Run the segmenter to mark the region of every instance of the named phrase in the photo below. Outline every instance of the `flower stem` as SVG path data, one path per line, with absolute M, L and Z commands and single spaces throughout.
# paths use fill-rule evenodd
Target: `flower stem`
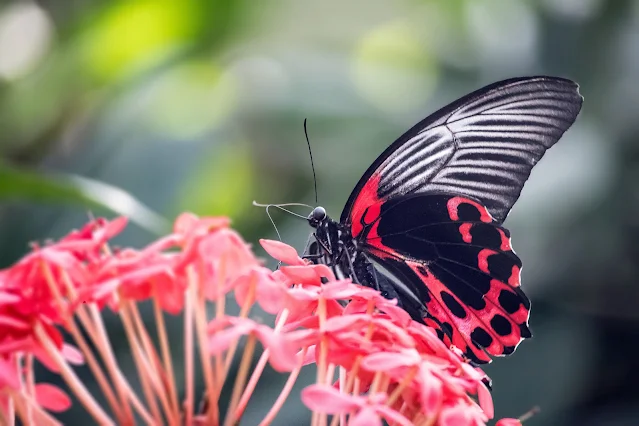
M 255 367 L 247 385 L 245 388 L 237 408 L 238 414 L 237 418 L 239 419 L 244 411 L 262 373 L 268 361 L 270 354 L 270 350 L 265 349 L 262 354 Z M 274 329 L 274 333 L 279 333 L 286 322 L 286 321 L 290 312 L 286 309 L 281 312 Z
M 93 417 L 100 425 L 108 426 L 115 425 L 113 421 L 103 410 L 70 367 L 59 352 L 55 345 L 50 339 L 40 324 L 36 324 L 34 328 L 37 339 L 49 353 L 60 370 L 61 375 L 79 400 Z
M 42 271 L 49 289 L 53 294 L 66 327 L 79 347 L 88 363 L 89 367 L 104 395 L 116 418 L 124 420 L 123 416 L 110 384 L 103 373 L 101 368 L 95 359 L 93 353 L 66 307 L 57 282 L 56 282 L 50 267 L 47 263 L 42 262 Z M 60 269 L 62 283 L 65 287 L 69 296 L 75 299 L 76 294 L 68 275 L 63 269 Z M 133 421 L 132 416 L 128 418 Z
M 24 369 L 26 370 L 25 381 L 27 395 L 32 398 L 35 397 L 35 374 L 33 362 L 33 355 L 28 353 L 25 357 Z M 33 412 L 31 406 L 27 407 L 28 415 L 31 421 L 33 418 Z
M 227 274 L 226 273 L 226 253 L 222 253 L 221 257 L 218 263 L 219 269 L 216 275 L 215 294 L 215 316 L 217 320 L 221 320 L 225 315 L 226 303 L 226 295 L 223 288 L 226 281 Z M 213 362 L 215 366 L 217 385 L 220 394 L 226 377 L 221 355 L 215 355 L 213 358 Z
M 317 364 L 317 384 L 326 384 L 327 362 L 328 341 L 326 336 L 323 331 L 324 325 L 326 321 L 326 299 L 320 294 L 318 301 L 318 305 L 317 309 L 319 318 L 319 325 L 321 332 L 319 352 L 319 358 Z M 314 412 L 312 418 L 312 422 L 314 426 L 327 425 L 327 416 L 324 412 L 320 413 Z
M 22 393 L 18 393 L 14 391 L 9 391 L 10 401 L 14 403 L 23 424 L 27 425 L 50 426 L 61 426 L 63 425 L 41 407 L 34 398 L 35 397 Z M 25 410 L 33 413 L 31 419 L 26 418 Z M 15 424 L 15 417 L 9 425 Z M 8 424 L 5 422 L 0 422 L 3 426 Z M 0 413 L 0 421 L 2 418 L 1 411 Z
M 133 416 L 130 410 L 129 400 L 134 408 L 147 424 L 154 423 L 151 415 L 135 393 L 119 368 L 101 317 L 94 304 L 88 307 L 88 311 L 93 319 L 90 319 L 87 312 L 81 309 L 78 310 L 78 317 L 82 325 L 96 347 L 114 384 L 125 411 L 125 418 L 127 422 L 133 423 Z
M 78 306 L 76 314 L 82 326 L 87 333 L 98 350 L 108 372 L 120 400 L 120 405 L 116 401 L 112 389 L 93 353 L 73 319 L 70 320 L 70 331 L 75 341 L 79 346 L 110 405 L 115 415 L 122 422 L 133 423 L 133 416 L 127 399 L 125 388 L 129 385 L 124 380 L 120 370 L 117 366 L 100 314 L 95 304 L 91 302 L 90 306 Z M 61 278 L 68 295 L 72 301 L 77 301 L 77 293 L 66 270 L 60 269 Z M 145 418 L 144 413 L 139 413 Z
M 298 364 L 290 374 L 280 394 L 267 414 L 260 424 L 260 426 L 268 426 L 275 419 L 289 395 L 296 381 L 303 366 L 304 360 L 308 347 L 305 347 L 298 356 L 299 360 Z
M 237 421 L 239 421 L 239 418 L 243 412 L 236 413 L 236 409 L 238 405 L 243 387 L 244 387 L 253 356 L 256 344 L 256 338 L 252 333 L 248 338 L 241 361 L 234 385 L 230 402 L 224 424 L 226 426 L 231 426 Z
M 184 339 L 185 351 L 184 355 L 185 381 L 184 387 L 185 391 L 185 398 L 183 403 L 184 421 L 186 425 L 191 425 L 193 421 L 194 393 L 194 362 L 193 358 L 194 354 L 193 326 L 194 312 L 193 300 L 189 297 L 185 297 L 184 320 Z
M 144 367 L 144 362 L 141 347 L 135 335 L 135 329 L 125 305 L 121 303 L 120 308 L 120 317 L 122 321 L 125 332 L 138 374 L 145 398 L 150 408 L 152 416 L 156 423 L 160 423 L 161 418 L 155 395 L 151 387 L 150 378 Z
M 162 360 L 167 377 L 166 378 L 166 386 L 168 389 L 170 401 L 173 412 L 179 413 L 179 408 L 175 384 L 175 380 L 172 361 L 171 352 L 169 347 L 165 324 L 164 317 L 159 304 L 157 298 L 153 298 L 153 302 L 156 327 L 162 355 Z
M 169 401 L 165 385 L 166 381 L 166 373 L 163 369 L 159 357 L 137 308 L 137 306 L 133 301 L 129 301 L 127 305 L 132 315 L 138 338 L 142 341 L 143 355 L 141 359 L 146 372 L 150 380 L 150 383 L 161 404 L 169 424 L 179 424 L 179 411 L 173 411 Z
M 399 384 L 394 390 L 389 397 L 386 403 L 390 408 L 394 404 L 409 383 L 411 383 L 413 379 L 416 375 L 419 370 L 419 366 L 413 366 L 404 376 L 402 380 Z
M 219 391 L 216 388 L 216 383 L 208 350 L 207 339 L 207 327 L 205 299 L 198 294 L 200 288 L 197 276 L 192 266 L 187 269 L 187 274 L 189 282 L 187 298 L 192 298 L 191 302 L 194 309 L 193 310 L 201 362 L 204 375 L 205 387 L 206 385 L 205 393 L 208 397 L 208 407 L 206 411 L 207 420 L 211 424 L 218 424 L 218 412 L 217 395 Z
M 239 318 L 247 318 L 255 300 L 255 297 L 257 280 L 254 274 L 252 274 L 250 280 L 248 293 L 244 304 L 241 309 L 239 314 Z M 225 356 L 224 371 L 220 381 L 219 380 L 218 385 L 221 389 L 222 384 L 225 382 L 230 366 L 235 354 L 239 340 L 237 340 L 232 343 L 227 352 Z

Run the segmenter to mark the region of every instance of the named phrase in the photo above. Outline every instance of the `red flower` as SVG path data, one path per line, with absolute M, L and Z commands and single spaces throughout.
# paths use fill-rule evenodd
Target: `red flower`
M 406 312 L 374 290 L 335 278 L 328 266 L 307 264 L 292 247 L 277 241 L 260 240 L 265 251 L 286 265 L 274 272 L 264 268 L 241 237 L 231 229 L 227 218 L 202 218 L 185 213 L 176 220 L 173 232 L 141 249 L 112 249 L 108 242 L 126 225 L 126 219 L 96 220 L 56 242 L 37 248 L 13 266 L 0 272 L 0 410 L 6 419 L 22 418 L 23 423 L 56 424 L 50 413 L 68 409 L 71 399 L 59 387 L 35 381 L 34 358 L 62 377 L 68 388 L 99 425 L 132 424 L 136 415 L 148 424 L 220 424 L 218 401 L 242 339 L 244 343 L 225 422 L 229 424 L 239 422 L 267 363 L 277 371 L 289 373 L 289 379 L 264 419 L 264 425 L 274 421 L 304 365 L 317 363 L 317 382 L 303 391 L 302 400 L 313 411 L 315 425 L 325 424 L 326 415 L 333 414 L 353 425 L 397 424 L 482 425 L 493 416 L 492 397 L 482 382 L 486 374 L 465 362 L 460 354 L 450 349 L 429 326 L 413 321 Z M 107 305 L 121 320 L 142 388 L 142 396 L 137 395 L 118 366 L 100 313 Z M 75 374 L 74 366 L 87 362 L 109 406 L 103 408 Z M 184 344 L 184 400 L 179 402 L 171 346 Z M 195 362 L 199 362 L 205 386 L 204 407 L 196 412 L 194 388 Z M 168 341 L 164 314 L 181 315 L 181 342 Z M 158 345 L 143 321 L 137 303 L 152 301 Z M 249 318 L 255 305 L 276 316 L 274 327 Z M 229 315 L 227 305 L 231 292 L 241 309 L 238 315 Z M 259 361 L 250 369 L 258 341 L 263 348 Z M 63 341 L 62 329 L 71 336 L 73 343 Z M 514 419 L 504 419 L 497 425 L 506 426 Z

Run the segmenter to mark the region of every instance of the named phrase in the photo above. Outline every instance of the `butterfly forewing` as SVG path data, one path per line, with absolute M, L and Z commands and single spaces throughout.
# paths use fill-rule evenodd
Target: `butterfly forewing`
M 375 184 L 374 192 L 377 199 L 383 200 L 414 193 L 452 193 L 471 197 L 485 206 L 496 221 L 502 222 L 516 200 L 533 167 L 550 147 L 555 144 L 574 121 L 583 103 L 576 84 L 568 80 L 546 77 L 532 77 L 502 81 L 483 88 L 464 97 L 423 120 L 403 135 L 386 150 L 365 173 L 352 193 L 341 215 L 341 222 L 356 223 L 359 218 L 354 214 L 361 210 L 360 203 L 366 203 L 370 197 L 362 197 Z

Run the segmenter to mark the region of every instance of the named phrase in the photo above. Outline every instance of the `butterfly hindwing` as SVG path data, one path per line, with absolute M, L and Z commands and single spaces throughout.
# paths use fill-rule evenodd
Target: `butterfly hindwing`
M 528 324 L 530 302 L 519 288 L 521 263 L 511 246 L 509 232 L 493 219 L 485 207 L 474 200 L 453 194 L 417 194 L 394 199 L 364 211 L 361 238 L 372 260 L 395 277 L 395 282 L 399 282 L 404 296 L 422 301 L 429 314 L 422 321 L 432 320 L 434 325 L 447 335 L 452 343 L 466 353 L 468 357 L 476 362 L 488 362 L 487 353 L 496 356 L 512 353 L 518 344 L 530 335 Z

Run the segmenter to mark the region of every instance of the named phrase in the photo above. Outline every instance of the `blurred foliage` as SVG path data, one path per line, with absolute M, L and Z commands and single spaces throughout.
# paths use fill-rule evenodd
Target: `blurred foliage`
M 306 117 L 316 166 L 320 201 L 335 218 L 361 173 L 392 140 L 432 111 L 484 84 L 518 75 L 549 74 L 572 78 L 581 84 L 586 103 L 577 123 L 536 168 L 507 222 L 524 265 L 524 287 L 533 299 L 532 326 L 535 337 L 507 359 L 499 359 L 486 369 L 493 376 L 497 415 L 516 416 L 539 404 L 543 412 L 528 424 L 638 424 L 635 357 L 639 333 L 638 299 L 639 205 L 636 186 L 639 179 L 639 84 L 639 5 L 636 1 L 570 0 L 354 0 L 349 2 L 298 0 L 259 2 L 223 0 L 3 1 L 0 7 L 0 211 L 1 261 L 6 265 L 23 253 L 29 241 L 58 236 L 85 222 L 87 209 L 127 214 L 143 228 L 133 226 L 120 243 L 140 246 L 153 238 L 152 230 L 182 211 L 230 215 L 248 240 L 275 236 L 269 219 L 250 202 L 314 202 L 312 175 L 301 123 Z M 305 222 L 275 211 L 273 217 L 284 239 L 301 248 L 309 232 Z M 299 424 L 306 419 L 306 410 L 293 400 L 279 424 Z M 67 423 L 81 423 L 81 409 L 60 416 Z M 269 388 L 255 396 L 269 406 Z M 245 424 L 255 424 L 261 413 L 249 414 Z
M 169 222 L 143 205 L 127 192 L 104 183 L 78 176 L 58 174 L 44 174 L 0 164 L 0 198 L 6 201 L 18 199 L 23 200 L 31 200 L 35 202 L 61 203 L 75 205 L 97 210 L 97 213 L 104 213 L 103 210 L 120 215 L 126 216 L 139 226 L 159 235 L 170 231 Z

